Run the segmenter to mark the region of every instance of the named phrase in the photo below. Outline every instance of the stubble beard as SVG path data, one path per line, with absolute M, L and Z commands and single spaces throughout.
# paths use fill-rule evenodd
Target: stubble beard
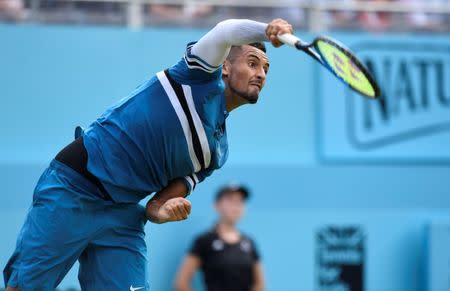
M 249 94 L 246 92 L 238 90 L 230 83 L 229 82 L 229 87 L 232 94 L 245 100 L 250 104 L 254 104 L 257 103 L 259 96 L 259 94 Z

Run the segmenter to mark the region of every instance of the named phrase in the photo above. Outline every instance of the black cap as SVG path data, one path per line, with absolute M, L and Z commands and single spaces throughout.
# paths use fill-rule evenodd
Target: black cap
M 246 200 L 249 198 L 250 194 L 248 188 L 243 185 L 230 183 L 223 186 L 219 189 L 216 195 L 215 201 L 217 201 L 221 199 L 224 196 L 230 193 L 236 192 L 240 192 L 244 200 Z

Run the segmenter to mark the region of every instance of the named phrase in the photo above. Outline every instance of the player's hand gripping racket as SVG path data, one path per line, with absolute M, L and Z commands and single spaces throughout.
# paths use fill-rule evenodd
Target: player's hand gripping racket
M 283 34 L 278 36 L 279 40 L 286 44 L 305 52 L 316 60 L 336 76 L 336 77 L 355 91 L 370 98 L 375 98 L 381 95 L 379 87 L 370 73 L 367 69 L 350 50 L 335 40 L 328 37 L 320 36 L 314 39 L 312 43 L 306 43 L 297 37 L 291 34 Z

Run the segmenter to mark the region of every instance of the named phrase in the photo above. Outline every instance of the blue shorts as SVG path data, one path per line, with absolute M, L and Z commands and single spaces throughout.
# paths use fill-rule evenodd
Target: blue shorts
M 100 190 L 78 173 L 54 159 L 40 178 L 34 192 L 33 201 L 18 237 L 15 250 L 4 270 L 5 286 L 19 287 L 21 291 L 32 290 L 54 290 L 76 261 L 80 260 L 79 279 L 82 290 L 130 290 L 130 287 L 142 290 L 148 290 L 146 248 L 144 226 L 146 220 L 144 207 L 138 204 L 115 203 L 101 198 Z

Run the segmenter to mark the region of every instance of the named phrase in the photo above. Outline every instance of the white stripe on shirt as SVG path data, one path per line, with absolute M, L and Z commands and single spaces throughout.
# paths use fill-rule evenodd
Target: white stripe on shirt
M 167 94 L 172 105 L 181 124 L 185 137 L 188 146 L 188 150 L 195 172 L 201 171 L 201 166 L 197 158 L 195 153 L 192 139 L 192 135 L 187 118 L 179 101 L 171 85 L 164 72 L 160 70 L 156 75 L 166 93 Z
M 186 98 L 191 115 L 194 123 L 195 129 L 199 138 L 203 155 L 205 165 L 204 168 L 208 168 L 210 164 L 211 158 L 211 154 L 208 141 L 206 135 L 202 122 L 196 110 L 190 86 L 186 85 L 182 85 L 183 91 Z

